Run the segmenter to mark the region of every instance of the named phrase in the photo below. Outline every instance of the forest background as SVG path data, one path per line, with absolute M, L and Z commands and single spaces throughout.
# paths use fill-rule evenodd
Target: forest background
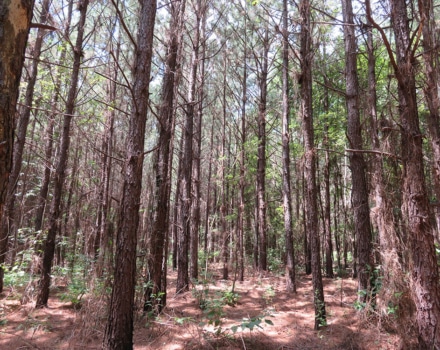
M 378 314 L 400 335 L 403 346 L 440 349 L 440 297 L 437 255 L 440 192 L 439 43 L 438 4 L 431 0 L 352 1 L 214 1 L 210 0 L 142 1 L 10 1 L 0 4 L 1 27 L 0 96 L 1 168 L 0 292 L 21 278 L 27 283 L 22 300 L 34 300 L 37 308 L 47 307 L 53 275 L 67 275 L 69 287 L 80 296 L 89 290 L 109 294 L 109 309 L 103 343 L 105 349 L 130 349 L 133 345 L 133 313 L 139 308 L 153 316 L 161 313 L 167 302 L 167 274 L 170 268 L 177 271 L 176 294 L 183 293 L 202 280 L 209 267 L 219 266 L 223 280 L 243 281 L 252 271 L 284 273 L 286 289 L 294 297 L 298 272 L 312 275 L 316 330 L 327 325 L 322 275 L 332 278 L 350 276 L 358 282 L 357 309 Z

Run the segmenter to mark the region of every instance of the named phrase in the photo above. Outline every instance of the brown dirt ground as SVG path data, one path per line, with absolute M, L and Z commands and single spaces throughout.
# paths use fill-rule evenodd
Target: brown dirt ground
M 194 290 L 175 296 L 175 273 L 171 271 L 169 281 L 168 304 L 161 316 L 152 322 L 138 315 L 135 322 L 134 346 L 135 350 L 222 349 L 282 350 L 341 349 L 367 350 L 374 349 L 398 349 L 399 340 L 396 335 L 381 330 L 373 321 L 360 316 L 353 308 L 353 304 L 356 299 L 356 282 L 350 279 L 324 279 L 326 308 L 328 325 L 319 331 L 313 331 L 314 319 L 312 284 L 310 276 L 300 275 L 297 282 L 297 294 L 290 294 L 285 292 L 284 278 L 273 274 L 248 276 L 243 283 L 236 282 L 235 290 L 239 295 L 238 305 L 234 306 L 225 306 L 221 325 L 223 332 L 216 336 L 211 325 L 201 326 L 200 322 L 206 322 L 206 315 L 199 309 Z M 21 306 L 17 290 L 8 290 L 0 296 L 0 349 L 73 349 L 100 349 L 106 319 L 105 314 L 108 300 L 103 297 L 85 297 L 81 309 L 75 310 L 70 303 L 61 302 L 58 295 L 63 286 L 58 286 L 49 302 L 49 308 L 34 310 L 32 302 Z M 232 333 L 231 327 L 241 324 L 245 318 L 260 316 L 268 313 L 273 325 L 262 322 L 263 327 Z M 231 290 L 232 281 L 219 280 L 220 272 L 209 286 L 209 296 L 216 299 L 221 291 Z M 181 325 L 178 321 L 185 321 Z

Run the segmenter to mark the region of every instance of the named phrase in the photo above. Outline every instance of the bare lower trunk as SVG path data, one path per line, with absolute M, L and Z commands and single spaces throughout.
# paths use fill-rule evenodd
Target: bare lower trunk
M 314 144 L 314 131 L 312 101 L 312 58 L 313 54 L 311 50 L 312 38 L 312 34 L 310 4 L 308 0 L 302 0 L 299 7 L 302 20 L 301 25 L 300 41 L 301 53 L 301 77 L 299 82 L 300 86 L 301 108 L 300 113 L 302 120 L 302 127 L 304 138 L 305 153 L 304 158 L 305 192 L 305 210 L 306 232 L 307 236 L 310 240 L 312 279 L 314 300 L 315 316 L 315 321 L 314 328 L 318 329 L 326 324 L 326 316 L 323 287 L 321 271 L 320 242 L 318 227 L 317 193 L 316 178 L 316 152 Z
M 133 74 L 134 81 L 132 85 L 133 96 L 132 107 L 127 138 L 128 142 L 125 162 L 124 177 L 116 243 L 116 249 L 114 279 L 109 312 L 103 342 L 103 349 L 129 350 L 133 348 L 133 318 L 136 277 L 136 262 L 137 232 L 139 224 L 139 215 L 142 181 L 142 173 L 144 154 L 144 145 L 146 122 L 146 117 L 148 110 L 150 74 L 151 70 L 153 35 L 157 4 L 155 0 L 143 0 L 140 5 L 138 33 Z
M 14 122 L 19 91 L 19 87 L 24 58 L 25 49 L 33 10 L 33 0 L 11 0 L 0 2 L 0 114 L 0 223 L 3 223 L 8 215 L 4 208 L 8 189 L 8 180 L 12 165 L 14 134 Z M 4 263 L 8 245 L 8 230 L 0 229 L 0 266 Z M 3 284 L 4 270 L 0 267 L 0 292 L 3 292 Z
M 368 198 L 368 193 L 366 175 L 366 167 L 362 151 L 363 147 L 359 109 L 359 87 L 357 69 L 357 49 L 353 16 L 352 0 L 342 0 L 344 22 L 349 24 L 344 27 L 346 75 L 346 91 L 347 121 L 347 135 L 350 148 L 356 151 L 349 153 L 350 168 L 352 175 L 352 197 L 353 217 L 355 228 L 357 256 L 357 271 L 359 299 L 364 302 L 369 298 L 370 290 L 370 279 L 372 276 L 372 264 L 371 260 L 372 248 L 372 240 Z
M 290 110 L 289 95 L 290 91 L 289 80 L 289 54 L 288 31 L 288 23 L 287 0 L 283 0 L 283 68 L 282 72 L 283 82 L 283 102 L 282 125 L 282 148 L 283 170 L 283 189 L 284 225 L 286 248 L 286 290 L 289 292 L 296 292 L 295 269 L 292 220 L 291 184 L 290 159 L 290 132 L 289 128 L 290 122 Z

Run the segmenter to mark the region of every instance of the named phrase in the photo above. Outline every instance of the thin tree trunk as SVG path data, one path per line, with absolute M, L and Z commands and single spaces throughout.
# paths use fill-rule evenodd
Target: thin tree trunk
M 247 16 L 245 16 L 244 21 L 244 39 L 243 68 L 242 89 L 241 112 L 241 124 L 240 157 L 240 169 L 239 192 L 238 223 L 237 233 L 238 231 L 238 257 L 239 281 L 244 281 L 244 238 L 245 230 L 244 232 L 245 200 L 245 189 L 246 185 L 245 172 L 246 168 L 245 161 L 246 153 L 245 155 L 246 133 L 246 112 L 247 90 Z
M 171 20 L 167 50 L 165 74 L 163 78 L 161 102 L 158 114 L 159 120 L 159 135 L 158 148 L 155 161 L 156 175 L 156 187 L 155 206 L 156 210 L 154 218 L 150 241 L 150 255 L 148 263 L 149 273 L 149 282 L 144 297 L 144 311 L 154 310 L 155 314 L 159 314 L 165 305 L 166 291 L 164 287 L 165 280 L 163 279 L 164 269 L 166 269 L 166 246 L 169 227 L 169 198 L 171 182 L 170 167 L 170 161 L 172 148 L 171 144 L 173 137 L 173 129 L 175 113 L 174 109 L 175 97 L 175 86 L 177 75 L 178 54 L 180 50 L 180 39 L 182 26 L 181 26 L 185 8 L 185 0 L 170 4 L 171 14 Z
M 137 232 L 139 224 L 139 215 L 142 181 L 142 172 L 144 156 L 144 144 L 146 124 L 146 117 L 148 109 L 150 75 L 151 71 L 153 36 L 157 4 L 155 0 L 144 0 L 140 2 L 139 23 L 133 73 L 132 96 L 132 111 L 129 124 L 128 139 L 121 203 L 117 233 L 114 279 L 109 312 L 103 343 L 103 348 L 108 349 L 129 350 L 133 348 L 133 322 L 134 300 L 136 277 L 136 262 Z
M 266 201 L 266 191 L 265 187 L 266 177 L 266 122 L 267 100 L 267 87 L 268 65 L 269 41 L 268 28 L 266 28 L 262 46 L 263 44 L 263 49 L 262 62 L 259 61 L 258 83 L 260 90 L 258 105 L 258 141 L 257 176 L 257 200 L 258 218 L 259 248 L 258 268 L 263 271 L 267 271 L 267 221 L 266 214 L 267 210 Z
M 51 110 L 49 114 L 49 119 L 44 134 L 46 139 L 44 155 L 45 153 L 45 163 L 42 182 L 38 197 L 38 202 L 35 217 L 35 230 L 37 234 L 42 234 L 43 221 L 49 189 L 51 174 L 54 139 L 55 116 L 57 112 L 58 102 L 60 97 L 62 80 L 62 73 L 60 67 L 58 66 L 54 85 L 53 96 L 51 102 Z M 69 39 L 70 31 L 70 27 L 72 18 L 73 6 L 73 1 L 69 1 L 68 5 L 66 22 L 66 26 L 64 30 L 64 37 Z M 60 54 L 58 60 L 58 64 L 62 65 L 66 58 L 67 50 L 67 45 L 62 45 Z M 44 248 L 42 244 L 38 244 L 35 246 L 37 255 L 42 256 Z M 36 270 L 40 270 L 39 266 Z
M 202 134 L 203 114 L 204 92 L 205 70 L 206 44 L 206 39 L 205 35 L 206 27 L 206 5 L 204 1 L 200 6 L 198 16 L 201 17 L 201 25 L 199 37 L 201 37 L 202 44 L 201 42 L 202 51 L 200 59 L 200 84 L 198 88 L 198 97 L 197 110 L 195 114 L 195 128 L 193 150 L 192 187 L 193 186 L 192 214 L 191 225 L 192 223 L 191 238 L 191 266 L 190 275 L 192 279 L 197 280 L 198 278 L 198 255 L 199 245 L 200 219 L 200 208 L 201 176 L 201 150 Z
M 56 235 L 59 230 L 59 220 L 61 216 L 61 202 L 69 151 L 71 122 L 75 107 L 75 103 L 81 62 L 84 31 L 87 9 L 89 2 L 88 0 L 83 0 L 79 5 L 80 15 L 77 38 L 73 54 L 74 56 L 73 68 L 71 78 L 71 83 L 66 103 L 66 109 L 63 121 L 63 126 L 57 163 L 54 184 L 54 191 L 49 222 L 49 227 L 45 243 L 41 276 L 39 282 L 39 289 L 36 303 L 36 307 L 40 307 L 47 306 L 51 276 L 51 272 L 55 249 L 55 243 Z
M 227 58 L 226 51 L 225 49 L 223 60 L 223 83 L 222 90 L 223 88 L 222 99 L 222 132 L 221 155 L 221 197 L 220 212 L 221 234 L 221 241 L 222 243 L 221 250 L 223 266 L 222 273 L 223 271 L 223 279 L 227 280 L 229 275 L 228 264 L 228 235 L 226 219 L 227 211 L 227 202 L 226 176 L 227 166 L 225 165 L 226 159 L 226 123 L 227 105 L 226 94 L 227 80 L 226 76 L 227 68 Z
M 102 137 L 101 152 L 101 179 L 98 196 L 98 202 L 100 206 L 100 210 L 97 217 L 96 232 L 94 247 L 95 260 L 96 264 L 94 272 L 98 278 L 102 277 L 104 267 L 105 257 L 107 254 L 108 242 L 109 214 L 111 205 L 110 196 L 110 181 L 112 165 L 113 142 L 114 134 L 115 109 L 109 107 L 105 112 L 105 116 L 106 120 Z M 106 93 L 109 101 L 116 101 L 117 95 L 115 80 L 117 82 L 118 72 L 116 64 L 109 65 L 109 75 L 113 79 L 108 81 Z M 116 51 L 111 55 L 115 57 L 115 63 L 119 60 L 120 45 L 119 41 L 116 46 Z M 115 19 L 112 27 L 116 27 L 117 20 Z M 112 53 L 113 51 L 112 43 L 109 48 Z
M 355 228 L 357 255 L 358 296 L 360 301 L 365 302 L 369 297 L 371 288 L 370 284 L 370 280 L 373 276 L 373 268 L 371 259 L 372 251 L 372 239 L 366 175 L 366 166 L 362 152 L 351 152 L 349 155 L 350 167 L 352 175 L 352 198 L 353 216 Z M 343 15 L 344 23 L 349 24 L 344 26 L 346 75 L 346 102 L 348 118 L 347 123 L 347 135 L 350 148 L 356 150 L 362 150 L 363 148 L 359 110 L 359 87 L 357 69 L 357 49 L 353 16 L 352 0 L 342 0 Z
M 326 315 L 323 288 L 321 270 L 320 245 L 318 226 L 317 197 L 316 176 L 316 150 L 314 144 L 314 134 L 312 100 L 312 41 L 310 4 L 308 0 L 301 0 L 299 7 L 301 18 L 300 41 L 301 63 L 300 91 L 301 105 L 300 113 L 302 120 L 302 124 L 305 148 L 304 164 L 305 184 L 305 208 L 306 232 L 310 240 L 311 254 L 312 279 L 315 311 L 315 321 L 314 328 L 317 329 L 326 324 Z
M 283 0 L 283 65 L 282 69 L 283 89 L 282 131 L 282 150 L 283 172 L 283 189 L 284 225 L 286 248 L 286 290 L 289 292 L 296 292 L 295 269 L 292 220 L 291 184 L 290 157 L 290 105 L 289 96 L 290 92 L 289 79 L 289 54 L 288 31 L 288 19 L 287 0 Z
M 191 236 L 191 207 L 192 199 L 191 192 L 192 182 L 193 148 L 194 118 L 195 113 L 197 73 L 199 62 L 199 56 L 201 9 L 201 0 L 197 0 L 194 11 L 195 15 L 195 35 L 192 41 L 192 54 L 188 85 L 188 96 L 185 111 L 184 140 L 184 149 L 182 161 L 182 176 L 179 180 L 181 183 L 180 201 L 181 205 L 181 224 L 182 228 L 178 237 L 178 273 L 176 287 L 176 292 L 180 293 L 189 289 L 189 270 L 188 253 L 190 245 Z

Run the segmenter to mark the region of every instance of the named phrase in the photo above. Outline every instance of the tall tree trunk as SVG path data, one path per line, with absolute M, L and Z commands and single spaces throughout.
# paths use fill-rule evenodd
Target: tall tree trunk
M 226 161 L 226 127 L 227 101 L 226 97 L 227 79 L 226 75 L 227 73 L 227 55 L 226 50 L 224 52 L 223 63 L 222 110 L 222 126 L 221 159 L 221 195 L 220 214 L 221 236 L 221 251 L 223 266 L 222 273 L 223 271 L 223 279 L 227 280 L 229 275 L 228 262 L 228 240 L 229 234 L 228 234 L 226 218 L 227 212 L 227 195 L 226 174 L 227 170 Z
M 407 238 L 409 248 L 411 279 L 411 290 L 412 298 L 416 306 L 416 321 L 418 326 L 420 347 L 426 349 L 431 348 L 440 349 L 440 304 L 439 277 L 429 212 L 429 206 L 424 174 L 422 135 L 420 131 L 415 79 L 415 54 L 418 43 L 410 33 L 406 0 L 390 0 L 392 26 L 395 37 L 395 59 L 389 43 L 382 28 L 376 24 L 369 13 L 367 18 L 380 32 L 388 50 L 390 60 L 397 78 L 401 133 L 402 160 L 403 166 L 403 210 L 408 232 Z
M 185 110 L 184 141 L 184 149 L 182 161 L 182 176 L 179 180 L 181 183 L 180 201 L 181 205 L 181 228 L 178 240 L 178 273 L 176 287 L 176 292 L 179 293 L 189 289 L 189 272 L 188 253 L 191 237 L 191 208 L 192 198 L 191 194 L 192 180 L 193 150 L 194 117 L 195 113 L 197 74 L 199 62 L 200 27 L 201 17 L 201 0 L 197 0 L 195 6 L 194 12 L 195 16 L 195 32 L 192 41 L 192 54 L 190 70 L 188 82 L 188 95 Z
M 423 49 L 423 56 L 425 72 L 425 83 L 423 87 L 425 97 L 429 111 L 427 118 L 430 145 L 432 150 L 433 158 L 434 191 L 438 203 L 440 200 L 440 104 L 438 84 L 438 70 L 435 65 L 435 61 L 438 55 L 438 50 L 435 43 L 436 38 L 435 36 L 436 30 L 434 12 L 434 5 L 432 0 L 423 0 L 418 3 L 423 37 L 422 43 Z M 440 217 L 436 220 L 440 223 Z
M 357 256 L 358 297 L 360 301 L 365 302 L 369 297 L 370 289 L 370 279 L 373 275 L 371 258 L 372 252 L 372 239 L 366 175 L 366 167 L 362 151 L 363 146 L 359 110 L 359 87 L 357 69 L 357 49 L 353 16 L 352 0 L 342 0 L 343 16 L 344 22 L 348 25 L 344 25 L 345 55 L 346 94 L 347 118 L 347 134 L 349 146 L 353 151 L 349 153 L 350 168 L 352 175 L 352 198 L 353 216 L 355 228 Z
M 290 132 L 289 128 L 290 122 L 290 105 L 289 96 L 290 92 L 289 79 L 289 66 L 288 19 L 287 0 L 283 0 L 283 65 L 282 69 L 283 91 L 282 129 L 282 149 L 283 171 L 283 189 L 284 225 L 286 248 L 286 290 L 289 292 L 296 292 L 295 270 L 294 251 L 293 237 L 292 218 L 291 185 L 290 156 Z
M 8 180 L 12 165 L 14 134 L 14 122 L 19 91 L 19 86 L 24 59 L 24 55 L 32 16 L 34 1 L 30 0 L 10 0 L 0 2 L 0 224 L 9 215 L 4 209 L 8 188 Z M 1 229 L 0 234 L 0 266 L 4 263 L 8 245 L 8 230 Z M 0 292 L 3 292 L 3 284 L 4 270 L 0 267 Z
M 400 242 L 395 227 L 392 204 L 390 200 L 384 175 L 383 157 L 380 153 L 393 151 L 387 147 L 390 131 L 380 130 L 377 114 L 376 73 L 375 68 L 376 62 L 372 28 L 368 20 L 369 26 L 366 33 L 366 38 L 368 58 L 368 95 L 367 106 L 371 127 L 371 136 L 373 149 L 377 151 L 373 158 L 373 172 L 372 183 L 374 187 L 376 206 L 373 212 L 378 230 L 380 253 L 380 264 L 383 275 L 382 286 L 379 291 L 378 307 L 382 315 L 387 315 L 390 303 L 396 306 L 399 311 L 398 317 L 392 317 L 391 323 L 403 341 L 403 348 L 407 347 L 411 340 L 412 334 L 409 327 L 414 305 L 408 305 L 407 298 L 397 297 L 395 291 L 404 296 L 409 295 L 409 287 L 402 264 Z M 378 137 L 382 133 L 382 140 Z M 367 12 L 372 11 L 368 7 Z M 370 6 L 367 1 L 366 7 Z
M 71 83 L 66 103 L 66 108 L 63 120 L 63 128 L 62 132 L 54 182 L 54 191 L 51 208 L 49 223 L 49 227 L 45 243 L 41 276 L 39 282 L 39 289 L 36 303 L 36 307 L 40 307 L 47 306 L 51 276 L 51 272 L 55 249 L 55 243 L 56 235 L 59 230 L 59 220 L 61 216 L 61 202 L 69 151 L 71 122 L 73 117 L 81 62 L 84 31 L 87 9 L 89 2 L 88 0 L 83 0 L 79 5 L 80 16 L 78 28 L 78 34 L 73 53 L 74 57 L 73 68 L 71 78 Z
M 212 168 L 213 152 L 209 152 L 209 157 L 208 169 L 207 190 L 206 207 L 205 218 L 204 241 L 204 250 L 206 255 L 206 259 L 208 259 L 209 252 L 208 247 L 209 226 L 209 219 L 211 207 L 211 190 Z M 215 124 L 214 119 L 212 122 L 210 136 L 210 144 L 209 149 L 211 150 L 213 149 L 214 135 L 214 128 Z
M 198 252 L 199 248 L 200 216 L 200 208 L 201 176 L 201 153 L 202 131 L 203 118 L 204 96 L 205 67 L 206 49 L 206 9 L 206 4 L 204 0 L 199 9 L 199 17 L 201 17 L 201 25 L 200 32 L 202 53 L 200 59 L 200 83 L 198 87 L 198 95 L 197 110 L 195 116 L 195 128 L 193 150 L 192 184 L 193 188 L 192 214 L 191 225 L 192 223 L 191 238 L 191 268 L 190 275 L 192 279 L 197 280 L 198 278 Z
M 301 0 L 299 7 L 300 15 L 302 20 L 300 24 L 300 55 L 301 74 L 299 82 L 301 103 L 300 116 L 301 114 L 305 149 L 304 163 L 305 185 L 305 208 L 306 234 L 310 240 L 312 277 L 315 313 L 315 323 L 314 328 L 317 329 L 326 324 L 326 315 L 323 288 L 321 270 L 320 245 L 318 226 L 317 197 L 316 176 L 316 150 L 314 144 L 313 110 L 312 105 L 312 65 L 313 55 L 312 48 L 311 17 L 310 4 L 309 0 Z
M 132 111 L 129 124 L 128 139 L 121 204 L 117 232 L 114 279 L 109 312 L 102 348 L 111 349 L 129 350 L 133 348 L 133 318 L 136 275 L 136 258 L 137 232 L 139 224 L 139 215 L 142 181 L 142 172 L 144 156 L 144 142 L 149 99 L 149 86 L 151 69 L 154 28 L 157 4 L 155 0 L 144 0 L 140 2 L 139 23 L 133 73 L 132 95 Z
M 258 105 L 258 144 L 257 167 L 257 199 L 258 221 L 259 245 L 259 257 L 258 266 L 259 270 L 267 271 L 267 221 L 266 214 L 267 210 L 266 201 L 266 191 L 265 187 L 266 177 L 266 122 L 267 100 L 267 87 L 268 65 L 269 41 L 268 28 L 266 28 L 262 44 L 263 46 L 263 52 L 262 57 L 257 60 L 259 66 L 258 79 L 258 83 L 260 90 Z
M 49 189 L 52 165 L 51 164 L 53 152 L 55 119 L 58 107 L 58 102 L 60 97 L 62 80 L 62 70 L 58 65 L 56 74 L 53 92 L 53 96 L 51 100 L 51 110 L 49 114 L 47 125 L 44 132 L 46 140 L 44 153 L 45 157 L 45 163 L 42 182 L 38 197 L 38 202 L 36 210 L 34 226 L 36 234 L 42 234 L 43 221 Z M 64 31 L 64 37 L 69 39 L 73 8 L 73 1 L 69 1 L 67 11 L 66 25 Z M 61 45 L 61 49 L 58 60 L 58 64 L 62 65 L 66 58 L 67 50 L 67 45 Z M 35 249 L 38 256 L 42 256 L 43 252 L 43 248 L 42 244 L 37 244 Z M 40 266 L 36 269 L 39 270 Z
M 96 227 L 96 233 L 94 245 L 95 257 L 94 257 L 96 264 L 94 272 L 98 278 L 102 277 L 103 269 L 109 241 L 108 228 L 109 230 L 109 214 L 111 205 L 110 196 L 110 183 L 112 164 L 113 142 L 114 135 L 115 109 L 109 106 L 105 112 L 105 122 L 101 146 L 101 179 L 99 187 L 98 202 L 100 209 L 98 213 Z M 116 101 L 117 95 L 117 87 L 116 83 L 118 75 L 118 71 L 116 63 L 119 59 L 120 47 L 119 41 L 115 48 L 116 52 L 113 52 L 113 43 L 110 44 L 109 49 L 115 59 L 114 64 L 109 64 L 108 73 L 113 79 L 108 81 L 106 94 L 109 101 Z M 115 18 L 112 28 L 112 34 L 115 27 L 118 19 Z M 110 36 L 113 40 L 113 35 Z
M 185 7 L 185 0 L 170 4 L 171 15 L 171 19 L 167 50 L 165 73 L 163 79 L 162 88 L 161 103 L 158 114 L 159 120 L 159 133 L 158 148 L 155 161 L 156 175 L 156 188 L 155 207 L 156 209 L 150 241 L 150 255 L 148 265 L 150 274 L 149 279 L 152 283 L 147 283 L 148 286 L 145 292 L 144 299 L 144 311 L 153 310 L 158 314 L 165 305 L 166 289 L 164 288 L 163 269 L 166 268 L 166 256 L 165 252 L 168 232 L 169 228 L 169 198 L 171 182 L 170 165 L 171 150 L 172 150 L 171 144 L 173 136 L 175 93 L 175 86 L 177 75 L 178 53 L 180 52 L 182 23 Z
M 14 209 L 16 196 L 15 194 L 18 181 L 22 166 L 23 158 L 23 154 L 28 126 L 32 108 L 35 85 L 38 74 L 38 66 L 44 37 L 47 32 L 45 29 L 39 28 L 32 52 L 32 60 L 28 83 L 26 88 L 24 104 L 18 120 L 16 135 L 16 139 L 13 148 L 12 170 L 9 176 L 6 200 L 5 214 L 1 223 L 4 238 L 15 234 L 18 227 L 14 221 L 15 213 Z M 40 18 L 40 24 L 46 24 L 50 4 L 50 0 L 43 0 Z M 5 256 L 7 249 L 7 237 L 3 246 L 0 242 L 0 266 L 4 261 Z
M 240 158 L 240 169 L 239 192 L 238 223 L 237 231 L 238 237 L 238 257 L 239 281 L 244 281 L 244 238 L 245 232 L 244 228 L 245 204 L 245 192 L 246 184 L 245 173 L 246 167 L 245 163 L 246 153 L 246 113 L 247 91 L 247 19 L 245 15 L 244 22 L 244 38 L 243 42 L 244 46 L 243 61 L 242 93 L 241 108 L 241 123 Z

